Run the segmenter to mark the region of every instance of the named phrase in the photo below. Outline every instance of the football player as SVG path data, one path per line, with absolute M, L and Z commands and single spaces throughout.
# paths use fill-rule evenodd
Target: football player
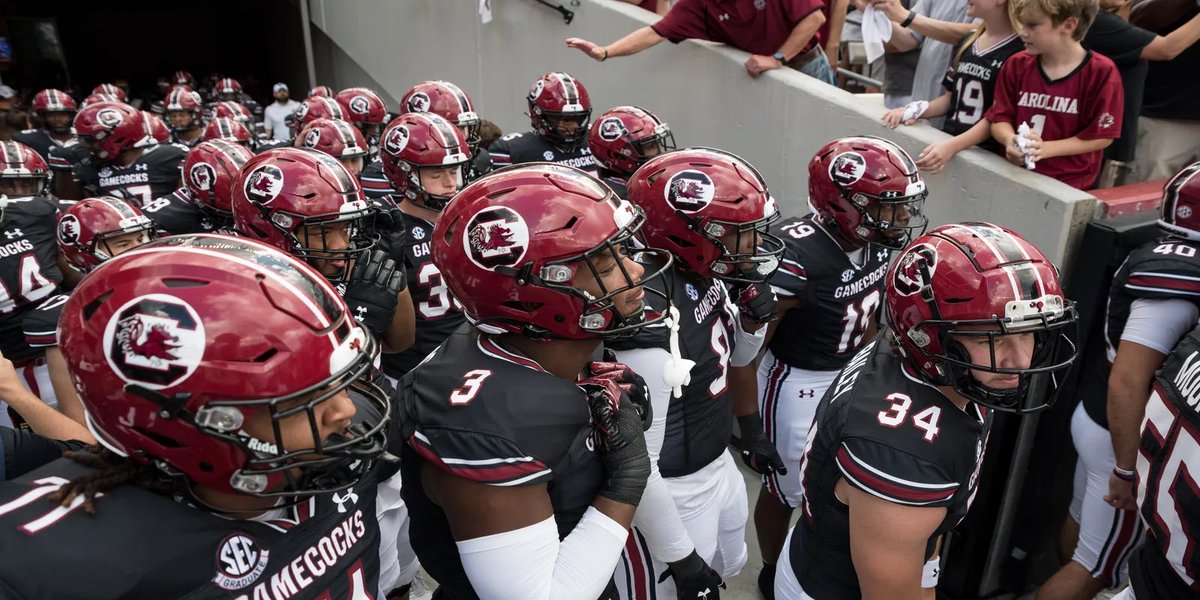
M 220 78 L 214 86 L 211 92 L 212 96 L 214 102 L 235 102 L 245 107 L 253 117 L 261 121 L 262 110 L 259 104 L 254 100 L 244 93 L 241 84 L 235 78 Z
M 1092 598 L 1103 589 L 1116 587 L 1127 578 L 1128 560 L 1144 533 L 1135 509 L 1134 471 L 1137 464 L 1140 431 L 1155 373 L 1184 336 L 1195 327 L 1200 314 L 1200 280 L 1200 256 L 1200 212 L 1200 175 L 1200 162 L 1186 166 L 1165 185 L 1158 224 L 1166 235 L 1132 251 L 1114 276 L 1107 303 L 1105 335 L 1107 360 L 1091 366 L 1071 423 L 1072 436 L 1078 455 L 1074 494 L 1070 515 L 1079 533 L 1070 561 L 1039 590 L 1038 598 L 1081 598 L 1090 591 Z
M 61 345 L 99 445 L 68 456 L 26 476 L 0 485 L 0 546 L 6 559 L 0 567 L 0 595 L 15 600 L 54 597 L 120 598 L 271 597 L 281 584 L 300 597 L 383 598 L 399 574 L 394 546 L 400 538 L 396 467 L 378 459 L 386 449 L 391 408 L 385 394 L 367 380 L 378 348 L 330 284 L 310 267 L 281 251 L 246 239 L 198 234 L 165 238 L 116 257 L 84 279 L 62 310 Z M 63 557 L 78 569 L 69 578 L 47 564 L 47 556 Z M 84 539 L 105 539 L 105 551 L 77 542 Z M 154 523 L 154 536 L 136 523 Z
M 445 81 L 426 81 L 411 87 L 401 99 L 401 112 L 428 112 L 437 114 L 458 127 L 466 138 L 472 158 L 467 174 L 467 183 L 471 182 L 494 169 L 490 152 L 481 146 L 480 127 L 482 122 L 467 94 L 455 84 Z
M 638 168 L 651 158 L 675 149 L 674 137 L 668 125 L 649 112 L 635 106 L 618 106 L 603 113 L 597 120 L 596 125 L 589 130 L 587 142 L 598 169 L 597 175 L 622 198 L 626 197 L 626 186 L 628 180 Z
M 766 454 L 742 454 L 763 477 L 764 492 L 758 498 L 753 516 L 764 563 L 758 583 L 765 597 L 770 598 L 776 560 L 782 548 L 793 508 L 800 505 L 802 492 L 798 468 L 816 408 L 838 371 L 874 335 L 883 297 L 883 277 L 892 251 L 903 247 L 927 222 L 921 211 L 927 193 L 923 179 L 909 154 L 890 141 L 871 137 L 851 137 L 835 140 L 820 148 L 809 163 L 809 202 L 815 213 L 781 221 L 772 229 L 787 245 L 780 267 L 769 281 L 778 295 L 780 319 L 767 329 L 764 355 L 754 377 L 735 368 L 735 384 L 743 403 L 757 405 L 762 423 L 747 416 L 741 430 L 761 429 L 782 459 L 781 468 L 773 468 L 771 446 L 760 447 Z
M 120 87 L 111 83 L 101 83 L 94 87 L 90 95 L 103 94 L 115 98 L 117 102 L 128 103 L 128 94 Z
M 433 259 L 473 325 L 460 329 L 403 379 L 397 398 L 407 444 L 400 454 L 405 485 L 402 491 L 412 515 L 410 536 L 423 565 L 439 584 L 442 598 L 614 598 L 612 576 L 650 470 L 644 436 L 645 384 L 623 364 L 591 362 L 603 339 L 636 331 L 663 318 L 646 319 L 643 283 L 663 273 L 647 274 L 626 248 L 645 221 L 644 213 L 583 172 L 560 165 L 538 164 L 499 170 L 472 184 L 448 204 L 431 237 Z
M 462 188 L 469 157 L 466 139 L 454 125 L 434 113 L 407 113 L 396 118 L 385 129 L 381 146 L 381 161 L 390 185 L 398 191 L 393 195 L 375 200 L 381 207 L 380 219 L 395 220 L 393 230 L 380 240 L 395 260 L 402 261 L 408 277 L 416 323 L 416 341 L 407 351 L 383 356 L 384 373 L 394 382 L 414 367 L 461 325 L 464 320 L 460 305 L 451 294 L 431 254 L 432 233 L 445 208 Z
M 140 112 L 125 104 L 105 102 L 88 105 L 79 111 L 74 122 L 81 145 L 89 150 L 89 155 L 74 166 L 73 177 L 91 196 L 113 196 L 130 201 L 140 207 L 154 199 L 167 195 L 180 186 L 179 166 L 188 150 L 177 144 L 139 144 L 147 137 L 143 116 Z
M 253 152 L 256 148 L 256 140 L 245 126 L 240 121 L 226 117 L 218 117 L 211 120 L 206 127 L 203 136 L 205 141 L 220 139 L 243 146 Z
M 112 198 L 92 198 L 75 203 L 58 218 L 57 248 L 70 268 L 81 274 L 89 272 L 104 261 L 155 239 L 154 224 L 138 209 L 125 201 Z M 57 399 L 59 412 L 80 423 L 85 423 L 83 408 L 76 395 L 65 359 L 58 345 L 57 329 L 62 308 L 68 299 L 68 294 L 58 294 L 47 299 L 25 315 L 20 326 L 28 347 L 43 352 L 50 382 Z
M 327 119 L 318 119 L 308 123 L 297 136 L 294 143 L 295 147 L 309 148 L 322 152 L 339 160 L 354 177 L 358 178 L 363 170 L 364 164 L 369 155 L 369 144 L 359 129 L 347 121 Z
M 326 119 L 345 120 L 345 114 L 340 103 L 333 98 L 319 97 L 310 97 L 302 102 L 290 118 L 291 120 L 289 126 L 293 132 L 299 132 L 309 123 L 318 119 Z
M 527 96 L 532 132 L 506 134 L 489 147 L 496 168 L 527 162 L 555 162 L 594 173 L 597 169 L 587 142 L 588 128 L 592 109 L 588 92 L 581 82 L 565 72 L 549 72 L 535 81 Z
M 378 149 L 380 136 L 385 125 L 388 121 L 388 113 L 386 105 L 380 96 L 371 89 L 362 87 L 345 88 L 334 97 L 341 105 L 347 120 L 359 130 L 366 141 L 369 152 L 369 159 L 365 162 L 376 162 L 378 158 Z
M 1129 567 L 1130 586 L 1113 600 L 1189 600 L 1200 594 L 1200 556 L 1190 550 L 1200 537 L 1200 498 L 1197 494 L 1197 477 L 1194 473 L 1195 465 L 1200 464 L 1200 422 L 1196 408 L 1195 365 L 1200 355 L 1200 333 L 1193 329 L 1170 354 L 1155 378 L 1149 401 L 1144 406 L 1145 418 L 1143 422 L 1136 466 L 1137 505 L 1150 533 L 1133 552 Z
M 58 291 L 63 281 L 62 260 L 54 241 L 57 209 L 45 196 L 49 172 L 46 162 L 33 150 L 17 142 L 0 142 L 0 233 L 5 234 L 0 249 L 0 354 L 12 362 L 27 388 L 51 407 L 57 407 L 57 401 L 41 349 L 29 347 L 22 332 L 22 319 L 44 300 Z M 11 426 L 13 422 L 4 406 L 0 404 L 0 425 Z
M 51 148 L 71 143 L 75 138 L 72 128 L 72 121 L 77 110 L 76 102 L 67 93 L 54 89 L 44 89 L 34 96 L 31 109 L 40 128 L 24 130 L 13 136 L 13 140 L 21 143 L 38 152 L 44 159 L 49 160 Z
M 310 89 L 310 90 L 306 97 L 309 98 L 318 97 L 335 98 L 335 91 L 330 87 L 325 85 L 317 85 Z
M 258 155 L 243 165 L 232 186 L 232 207 L 234 227 L 238 234 L 277 247 L 305 260 L 341 289 L 354 317 L 379 339 L 383 352 L 402 352 L 412 344 L 414 324 L 411 299 L 405 285 L 404 268 L 375 247 L 378 237 L 370 227 L 375 211 L 363 196 L 359 184 L 338 160 L 316 150 L 293 148 L 278 148 Z
M 148 111 L 140 111 L 143 118 L 143 122 L 147 136 L 142 141 L 135 145 L 135 147 L 144 147 L 156 144 L 169 143 L 172 141 L 172 134 L 166 123 L 160 116 Z
M 204 125 L 201 115 L 203 104 L 199 94 L 177 89 L 170 92 L 164 99 L 164 108 L 167 120 L 170 124 L 173 141 L 190 149 L 194 147 L 201 142 Z
M 159 231 L 167 235 L 194 233 L 233 233 L 232 194 L 232 184 L 242 166 L 254 156 L 243 147 L 223 140 L 214 140 L 201 143 L 188 152 L 182 167 L 184 185 L 165 197 L 157 198 L 144 206 L 142 210 Z
M 719 598 L 718 584 L 739 574 L 747 559 L 745 532 L 748 510 L 745 483 L 727 449 L 734 418 L 729 368 L 751 364 L 761 347 L 765 325 L 773 316 L 776 300 L 766 280 L 778 265 L 784 242 L 766 231 L 780 216 L 775 202 L 755 168 L 739 157 L 716 149 L 688 148 L 649 159 L 629 180 L 629 201 L 645 211 L 647 221 L 641 235 L 646 246 L 668 250 L 674 258 L 672 277 L 647 283 L 647 311 L 672 315 L 673 324 L 645 328 L 630 338 L 605 341 L 617 358 L 647 380 L 655 418 L 645 436 L 652 469 L 617 576 L 621 598 Z M 664 268 L 663 262 L 638 257 L 647 271 Z
M 1056 267 L 1034 246 L 1005 228 L 985 223 L 944 225 L 916 239 L 900 253 L 884 280 L 888 328 L 851 358 L 820 401 L 800 467 L 803 512 L 781 551 L 775 583 L 776 598 L 922 598 L 937 584 L 939 539 L 963 519 L 973 498 L 995 409 L 1019 414 L 1049 408 L 1058 394 L 1058 382 L 1074 360 L 1075 309 L 1063 296 Z

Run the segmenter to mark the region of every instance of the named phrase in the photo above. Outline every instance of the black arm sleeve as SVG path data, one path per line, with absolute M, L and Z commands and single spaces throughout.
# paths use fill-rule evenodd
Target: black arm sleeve
M 64 451 L 84 449 L 87 444 L 79 441 L 57 441 L 28 431 L 6 427 L 0 427 L 0 441 L 2 445 L 3 470 L 0 474 L 0 481 L 14 479 L 57 459 L 62 457 Z

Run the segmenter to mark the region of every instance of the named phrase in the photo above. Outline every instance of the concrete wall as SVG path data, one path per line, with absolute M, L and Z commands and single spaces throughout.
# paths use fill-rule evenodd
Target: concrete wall
M 635 56 L 598 63 L 562 44 L 565 37 L 581 37 L 606 44 L 657 19 L 634 6 L 610 0 L 582 0 L 569 27 L 556 12 L 529 0 L 493 0 L 494 21 L 481 25 L 475 0 L 309 0 L 314 24 L 390 98 L 400 98 L 408 87 L 424 79 L 451 79 L 469 92 L 482 116 L 496 122 L 506 132 L 528 129 L 524 94 L 542 72 L 565 69 L 587 84 L 596 114 L 618 104 L 638 104 L 656 113 L 671 125 L 679 145 L 713 145 L 741 154 L 760 169 L 787 213 L 806 212 L 806 164 L 816 149 L 833 138 L 854 134 L 886 135 L 915 155 L 945 135 L 924 125 L 889 132 L 878 123 L 883 108 L 879 97 L 854 96 L 784 68 L 756 80 L 750 79 L 742 65 L 748 55 L 735 49 L 703 42 L 665 43 Z M 1025 235 L 1066 270 L 1095 204 L 1091 195 L 1010 165 L 998 157 L 974 150 L 960 154 L 945 171 L 928 179 L 931 195 L 926 207 L 934 224 L 968 220 L 987 220 L 1008 226 Z M 351 67 L 334 65 L 334 80 Z M 555 0 L 569 6 L 572 0 Z

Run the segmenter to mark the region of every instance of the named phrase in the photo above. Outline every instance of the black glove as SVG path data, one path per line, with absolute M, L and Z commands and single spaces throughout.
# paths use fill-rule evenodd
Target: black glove
M 617 386 L 629 399 L 643 421 L 643 431 L 648 430 L 652 421 L 653 414 L 648 387 L 643 378 L 626 365 L 616 361 L 615 353 L 606 348 L 605 353 L 605 361 L 593 361 L 585 367 L 585 379 L 580 380 L 580 384 L 599 378 L 612 380 Z
M 405 271 L 382 250 L 375 250 L 368 257 L 365 253 L 359 256 L 344 293 L 344 299 L 355 319 L 364 326 L 378 339 L 383 339 L 390 326 L 397 307 L 398 295 L 405 287 Z
M 376 229 L 383 233 L 404 232 L 405 226 L 403 217 L 403 213 L 400 209 L 390 202 L 376 200 L 375 205 L 376 210 L 375 221 Z
M 606 478 L 599 491 L 599 495 L 614 501 L 636 506 L 640 501 L 651 469 L 642 427 L 642 418 L 630 400 L 621 401 L 622 393 L 616 382 L 606 378 L 590 378 L 576 382 L 586 393 L 591 416 L 593 432 L 606 474 Z
M 668 569 L 659 579 L 659 584 L 669 577 L 674 577 L 676 586 L 676 599 L 681 600 L 719 600 L 720 596 L 719 590 L 726 587 L 720 576 L 694 550 L 690 555 L 679 561 L 670 564 Z
M 742 460 L 750 468 L 761 475 L 769 475 L 774 473 L 787 474 L 787 470 L 782 459 L 774 445 L 766 438 L 760 413 L 756 412 L 738 417 L 740 433 L 740 444 Z
M 750 323 L 761 324 L 775 320 L 778 303 L 776 294 L 769 284 L 761 282 L 748 285 L 736 291 L 736 302 L 741 314 L 741 318 Z

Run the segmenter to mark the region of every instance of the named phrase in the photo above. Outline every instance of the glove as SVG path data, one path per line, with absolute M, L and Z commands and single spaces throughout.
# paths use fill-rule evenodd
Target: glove
M 603 379 L 612 380 L 620 391 L 627 396 L 643 421 L 643 431 L 649 430 L 653 415 L 648 387 L 643 378 L 626 365 L 616 361 L 615 353 L 610 349 L 605 349 L 605 361 L 593 361 L 586 366 L 584 372 L 586 377 L 578 382 L 582 385 L 598 383 L 594 380 Z
M 713 570 L 694 550 L 690 555 L 679 561 L 670 564 L 668 570 L 662 574 L 657 582 L 661 583 L 669 577 L 674 577 L 676 586 L 676 599 L 681 600 L 719 600 L 720 596 L 719 590 L 726 587 L 719 574 Z
M 621 395 L 620 388 L 614 380 L 605 378 L 593 378 L 587 382 L 578 384 L 586 393 L 591 416 L 593 432 L 606 474 L 606 478 L 597 494 L 614 501 L 635 506 L 639 503 L 651 470 L 643 430 L 642 418 L 630 400 L 620 401 Z
M 736 303 L 743 319 L 750 323 L 761 324 L 769 322 L 775 319 L 778 302 L 775 291 L 765 281 L 748 285 L 738 291 Z
M 375 223 L 376 229 L 382 232 L 389 233 L 398 232 L 405 233 L 405 225 L 403 217 L 403 211 L 390 202 L 376 200 L 374 203 L 376 210 Z
M 397 307 L 398 295 L 405 287 L 405 274 L 403 269 L 382 250 L 374 250 L 369 257 L 365 254 L 359 256 L 344 293 L 344 299 L 355 319 L 364 326 L 378 339 L 383 339 L 391 323 Z
M 787 474 L 787 470 L 781 457 L 772 443 L 766 438 L 760 413 L 756 412 L 738 417 L 739 428 L 741 435 L 740 451 L 744 464 L 756 472 L 763 475 L 769 475 L 774 473 Z

